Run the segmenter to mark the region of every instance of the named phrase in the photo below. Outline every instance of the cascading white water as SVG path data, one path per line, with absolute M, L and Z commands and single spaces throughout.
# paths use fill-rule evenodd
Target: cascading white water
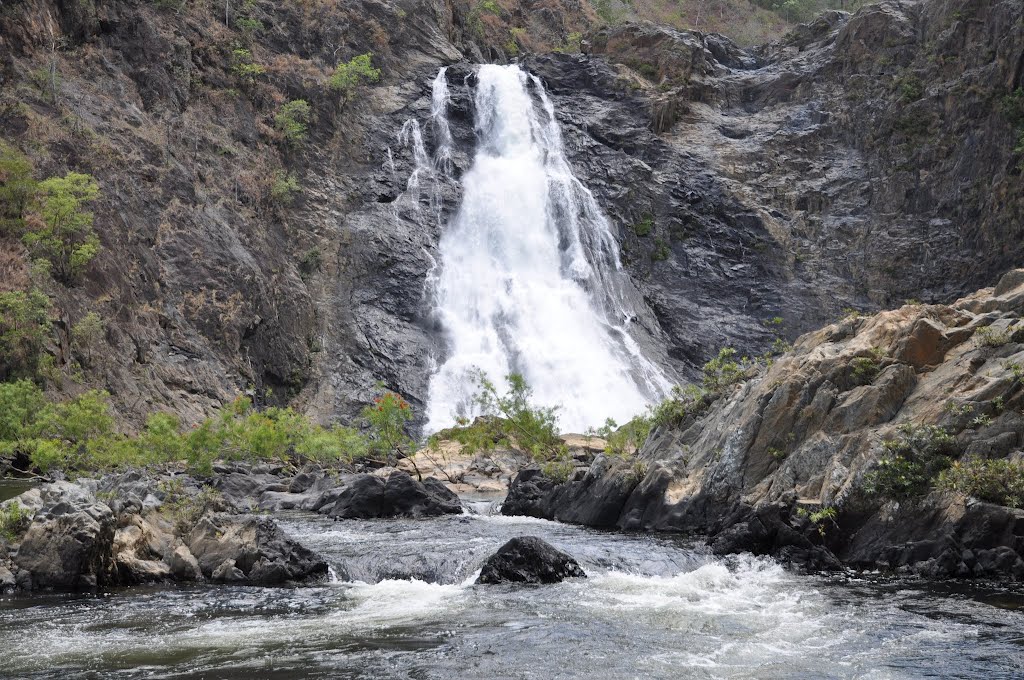
M 430 381 L 427 432 L 451 425 L 457 415 L 473 416 L 474 373 L 479 368 L 502 388 L 505 374 L 519 371 L 532 387 L 537 404 L 560 405 L 559 424 L 562 431 L 581 431 L 610 417 L 624 423 L 667 389 L 669 382 L 658 367 L 644 356 L 627 328 L 636 315 L 627 302 L 627 278 L 620 268 L 617 245 L 609 225 L 589 191 L 575 178 L 565 157 L 554 109 L 540 82 L 515 66 L 484 65 L 478 68 L 475 105 L 478 145 L 472 167 L 462 179 L 464 198 L 456 216 L 446 227 L 440 243 L 440 270 L 433 281 L 436 312 L 447 336 L 448 352 Z M 435 82 L 432 114 L 446 155 L 450 135 L 440 102 L 447 102 L 447 85 L 442 72 Z M 531 80 L 538 101 L 530 93 Z

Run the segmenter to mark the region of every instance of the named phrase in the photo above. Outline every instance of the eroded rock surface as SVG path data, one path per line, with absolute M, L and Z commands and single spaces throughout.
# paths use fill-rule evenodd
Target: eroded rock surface
M 713 549 L 723 552 L 746 550 L 777 555 L 793 563 L 824 569 L 842 563 L 864 568 L 907 569 L 930 576 L 994 576 L 1024 579 L 1024 510 L 995 505 L 955 493 L 934 491 L 923 497 L 886 497 L 871 493 L 867 481 L 883 452 L 883 442 L 896 438 L 905 424 L 939 426 L 954 436 L 957 456 L 1024 461 L 1024 333 L 1024 269 L 1006 274 L 997 287 L 983 290 L 949 305 L 909 305 L 871 317 L 851 317 L 799 338 L 794 347 L 759 375 L 717 396 L 711 405 L 688 415 L 677 425 L 656 430 L 640 452 L 638 465 L 602 457 L 561 485 L 529 468 L 516 478 L 502 511 L 627 530 L 679 531 L 711 535 Z M 831 509 L 833 515 L 812 517 L 821 509 Z

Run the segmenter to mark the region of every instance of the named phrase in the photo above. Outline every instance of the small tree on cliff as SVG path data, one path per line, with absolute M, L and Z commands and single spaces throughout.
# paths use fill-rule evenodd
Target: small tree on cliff
M 379 82 L 381 75 L 381 70 L 372 66 L 372 53 L 366 53 L 357 56 L 346 62 L 340 62 L 329 80 L 330 87 L 341 92 L 343 101 L 347 101 L 358 86 L 365 83 Z
M 90 175 L 72 172 L 63 177 L 49 178 L 39 184 L 39 192 L 28 227 L 22 240 L 34 258 L 43 259 L 50 263 L 54 277 L 65 283 L 72 283 L 99 251 L 100 246 L 98 237 L 93 229 L 94 214 L 85 207 L 99 197 L 99 186 Z

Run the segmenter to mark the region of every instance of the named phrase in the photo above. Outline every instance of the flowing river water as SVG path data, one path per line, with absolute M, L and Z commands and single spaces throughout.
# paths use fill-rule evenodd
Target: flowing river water
M 128 589 L 87 596 L 58 595 L 0 599 L 0 678 L 488 678 L 1020 678 L 1024 662 L 1024 595 L 996 588 L 797 575 L 766 559 L 742 555 L 726 559 L 710 556 L 702 545 L 676 537 L 609 533 L 547 521 L 490 514 L 487 503 L 477 503 L 461 516 L 421 520 L 332 521 L 316 515 L 280 515 L 278 521 L 294 536 L 329 559 L 338 580 L 306 587 L 276 588 L 207 585 Z M 540 587 L 472 585 L 482 561 L 509 538 L 537 534 L 578 558 L 589 578 Z

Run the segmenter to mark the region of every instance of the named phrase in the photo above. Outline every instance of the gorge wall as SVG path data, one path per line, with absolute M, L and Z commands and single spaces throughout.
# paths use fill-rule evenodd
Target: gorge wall
M 1019 125 L 1024 116 L 1012 99 L 1024 72 L 1024 33 L 1021 2 L 885 3 L 850 15 L 831 13 L 776 44 L 745 52 L 723 38 L 644 25 L 598 28 L 589 6 L 572 0 L 498 3 L 380 2 L 277 4 L 214 5 L 26 0 L 0 12 L 0 135 L 31 157 L 40 177 L 78 170 L 96 176 L 102 191 L 95 218 L 103 250 L 77 287 L 46 284 L 60 318 L 47 348 L 70 373 L 75 353 L 65 330 L 90 310 L 107 320 L 105 345 L 85 368 L 81 383 L 108 389 L 127 424 L 160 407 L 194 421 L 243 389 L 265 402 L 293 404 L 323 420 L 354 413 L 381 379 L 423 411 L 432 356 L 444 350 L 421 293 L 441 236 L 438 221 L 404 191 L 416 159 L 397 139 L 406 120 L 419 119 L 431 149 L 431 83 L 441 65 L 449 65 L 453 172 L 441 188 L 442 222 L 456 208 L 475 144 L 467 78 L 474 63 L 522 57 L 523 66 L 546 83 L 562 126 L 568 160 L 617 228 L 625 265 L 642 293 L 677 376 L 687 379 L 724 344 L 760 353 L 777 335 L 763 320 L 781 316 L 789 338 L 834 319 L 848 306 L 873 311 L 911 298 L 942 303 L 995 280 L 1022 255 Z M 326 85 L 335 63 L 369 51 L 383 78 L 346 100 Z M 289 146 L 273 123 L 283 102 L 304 98 L 314 111 L 305 143 Z M 31 279 L 26 255 L 16 239 L 2 238 L 3 289 L 26 288 Z M 301 188 L 290 203 L 272 198 L 273 184 L 292 175 Z M 240 76 L 248 62 L 263 68 L 256 77 Z M 572 33 L 587 33 L 577 54 Z M 57 390 L 81 389 L 71 379 Z

